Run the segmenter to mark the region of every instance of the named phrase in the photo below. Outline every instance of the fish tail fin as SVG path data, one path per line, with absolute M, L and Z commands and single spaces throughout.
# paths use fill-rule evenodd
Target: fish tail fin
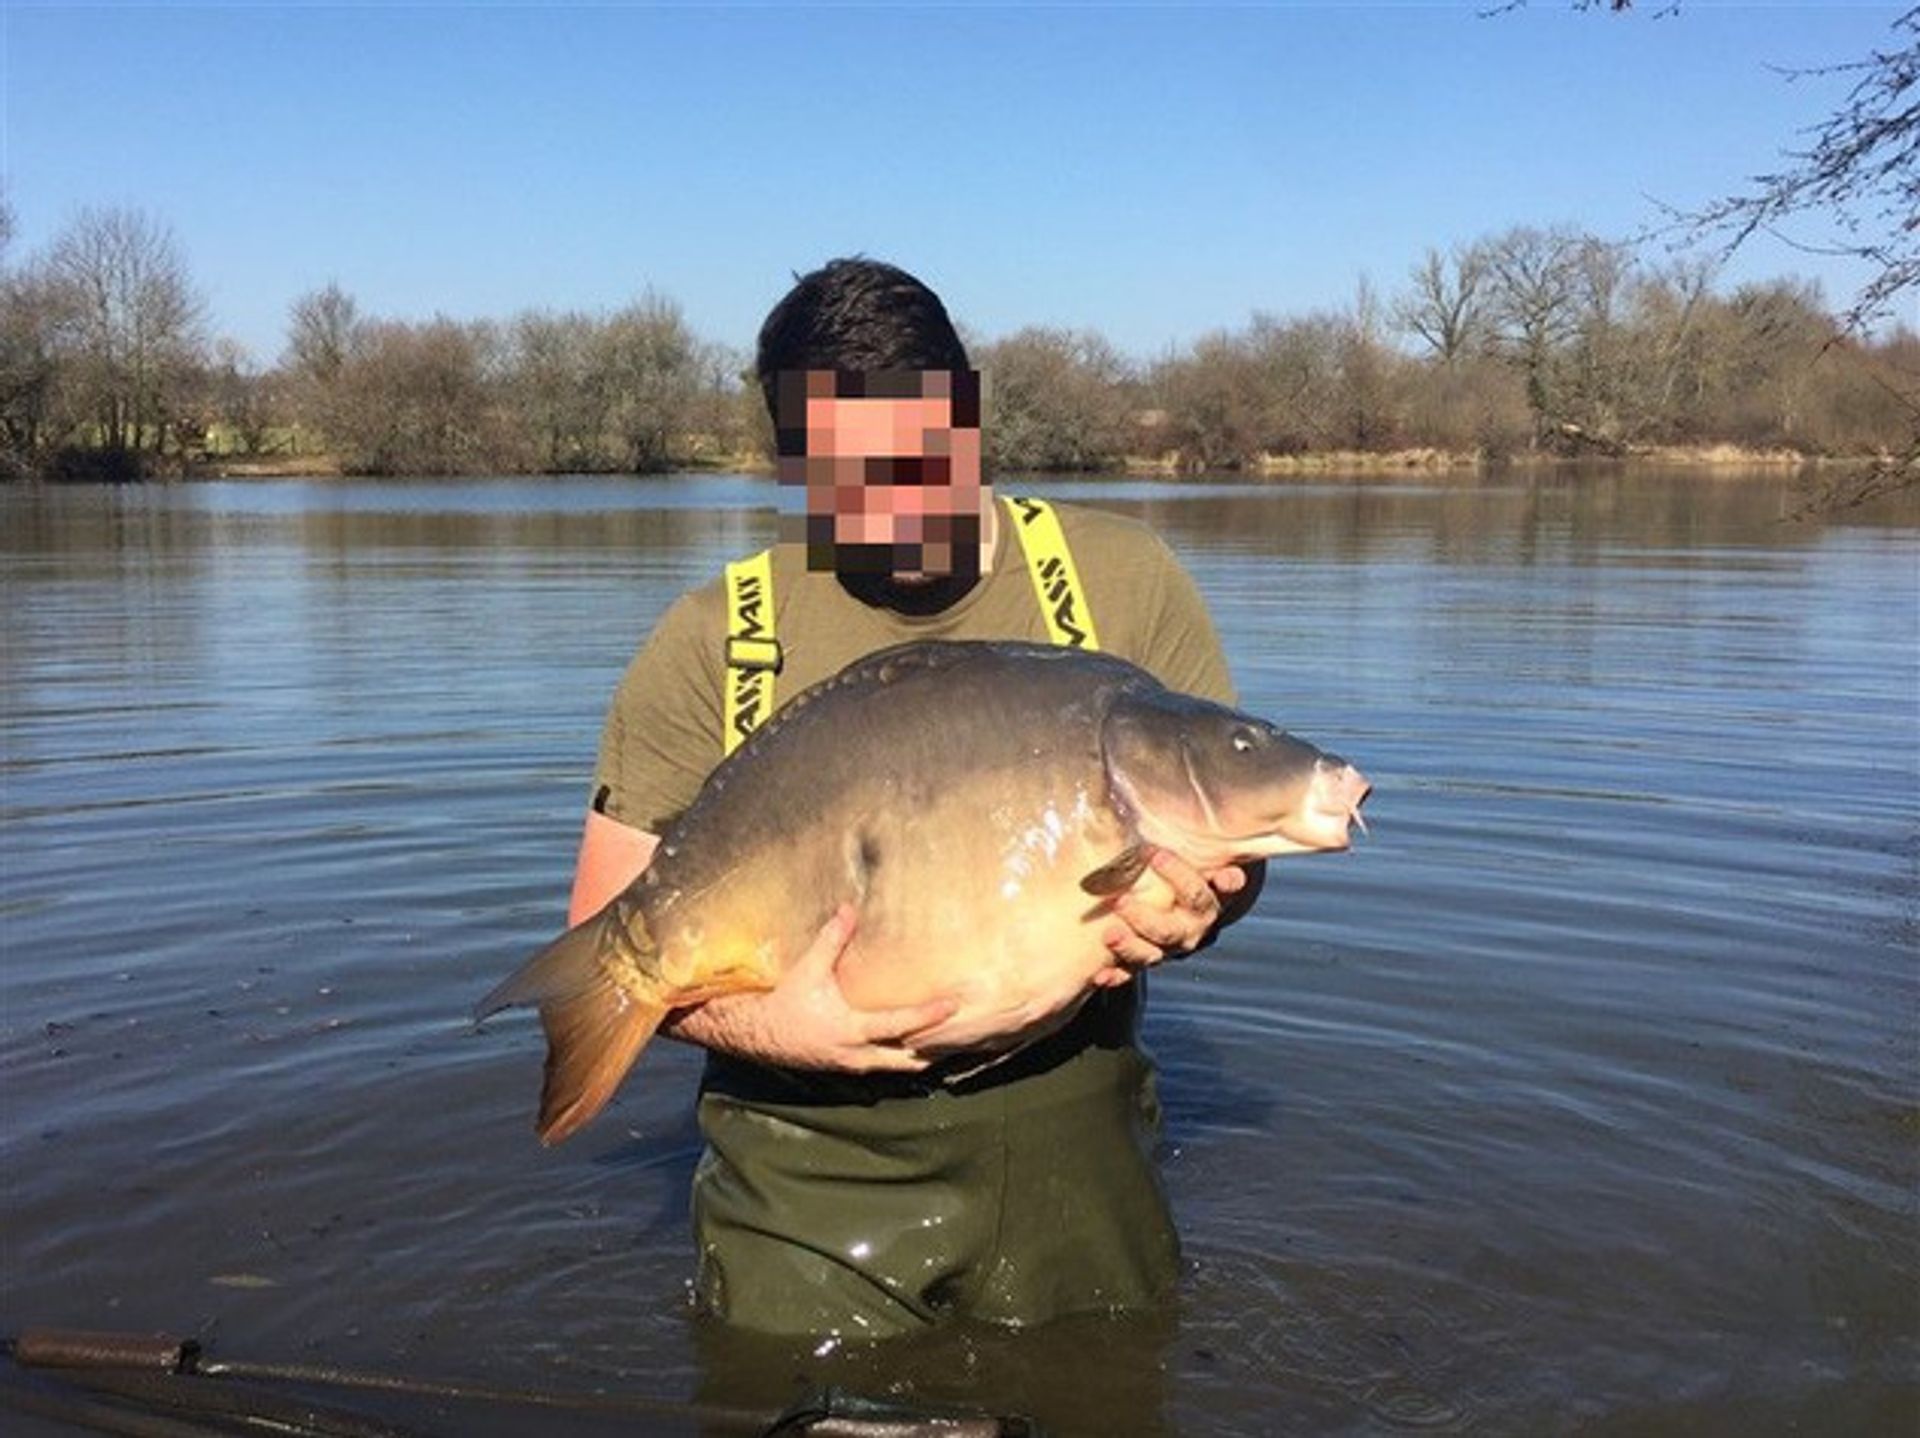
M 541 1142 L 549 1147 L 565 1140 L 601 1111 L 669 1010 L 665 1005 L 640 1003 L 608 981 L 573 997 L 549 1001 L 540 1008 L 548 1045 L 537 1130 Z
M 652 957 L 639 912 L 617 901 L 556 939 L 483 999 L 476 1009 L 476 1019 L 510 1006 L 537 1004 L 548 1045 L 537 1131 L 543 1145 L 559 1144 L 599 1113 L 670 1009 L 666 1001 L 649 1002 L 615 980 L 615 967 L 638 947 L 643 964 Z

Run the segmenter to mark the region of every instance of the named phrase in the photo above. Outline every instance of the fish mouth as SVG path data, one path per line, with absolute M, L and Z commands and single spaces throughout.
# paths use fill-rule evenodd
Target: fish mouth
M 1322 759 L 1317 765 L 1309 799 L 1308 810 L 1316 829 L 1323 829 L 1329 836 L 1337 834 L 1339 842 L 1327 844 L 1329 848 L 1345 849 L 1351 845 L 1351 829 L 1356 827 L 1364 836 L 1369 832 L 1361 807 L 1372 792 L 1372 783 L 1354 766 L 1344 761 Z
M 1372 790 L 1372 783 L 1351 764 L 1339 759 L 1323 758 L 1316 763 L 1306 799 L 1299 809 L 1276 822 L 1272 832 L 1286 847 L 1271 852 L 1340 851 L 1351 848 L 1351 830 L 1357 827 L 1362 835 L 1370 833 L 1361 809 Z

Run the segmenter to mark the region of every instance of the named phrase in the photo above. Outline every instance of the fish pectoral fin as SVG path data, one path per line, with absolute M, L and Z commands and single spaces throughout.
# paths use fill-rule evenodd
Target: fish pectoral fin
M 759 993 L 772 990 L 775 980 L 756 974 L 740 976 L 726 976 L 711 982 L 677 988 L 672 995 L 674 1009 L 689 1008 L 711 1000 L 746 993 Z
M 1083 877 L 1080 883 L 1081 888 L 1090 895 L 1107 897 L 1127 891 L 1146 869 L 1155 851 L 1155 846 L 1143 841 L 1132 844 L 1113 860 Z

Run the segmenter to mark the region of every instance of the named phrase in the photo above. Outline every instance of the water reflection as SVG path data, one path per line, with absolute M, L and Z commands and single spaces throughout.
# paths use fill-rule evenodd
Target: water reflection
M 1918 1419 L 1920 979 L 1913 962 L 1920 839 L 1920 502 L 1911 497 L 1804 523 L 1791 478 L 1598 473 L 1282 486 L 1039 484 L 1149 518 L 1187 559 L 1214 605 L 1246 704 L 1353 755 L 1377 778 L 1373 839 L 1352 855 L 1278 865 L 1258 912 L 1208 955 L 1156 977 L 1149 1029 L 1168 1117 L 1164 1161 L 1191 1273 L 1164 1322 L 937 1335 L 902 1350 L 744 1353 L 690 1319 L 685 1209 L 696 1055 L 658 1044 L 602 1124 L 554 1155 L 532 1145 L 528 1034 L 466 1029 L 469 1004 L 558 924 L 601 707 L 636 638 L 677 592 L 773 534 L 773 486 L 742 479 L 0 490 L 0 779 L 0 1086 L 0 1305 L 26 1320 L 209 1331 L 233 1347 L 516 1384 L 787 1401 L 809 1380 L 1035 1412 L 1061 1432 L 1673 1431 L 1741 1432 L 1777 1413 L 1821 1431 L 1899 1431 Z
M 1707 475 L 1677 471 L 1610 471 L 1605 469 L 1510 477 L 1487 483 L 1464 477 L 1418 484 L 1384 483 L 1206 486 L 1196 492 L 1167 483 L 1140 490 L 1109 483 L 1039 482 L 1035 489 L 1065 499 L 1081 497 L 1138 514 L 1182 547 L 1182 536 L 1210 552 L 1252 552 L 1271 557 L 1530 565 L 1578 557 L 1599 564 L 1614 556 L 1671 550 L 1677 563 L 1704 546 L 1792 548 L 1817 541 L 1828 521 L 1793 519 L 1808 495 L 1806 483 L 1781 470 Z M 1911 522 L 1912 500 L 1892 497 L 1841 516 L 1847 527 L 1904 529 Z

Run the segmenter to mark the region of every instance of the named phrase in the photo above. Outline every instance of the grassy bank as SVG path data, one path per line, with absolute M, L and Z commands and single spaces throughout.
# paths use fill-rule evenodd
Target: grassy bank
M 1784 448 L 1757 448 L 1722 443 L 1709 445 L 1629 447 L 1617 453 L 1558 454 L 1534 451 L 1492 458 L 1479 451 L 1450 451 L 1421 446 L 1382 452 L 1346 450 L 1262 456 L 1242 474 L 1260 478 L 1351 475 L 1364 476 L 1397 473 L 1427 474 L 1500 468 L 1578 468 L 1600 464 L 1670 468 L 1722 469 L 1726 470 L 1864 466 L 1885 463 L 1888 456 L 1825 456 Z M 1122 473 L 1146 477 L 1180 477 L 1183 472 L 1179 457 L 1129 457 Z

